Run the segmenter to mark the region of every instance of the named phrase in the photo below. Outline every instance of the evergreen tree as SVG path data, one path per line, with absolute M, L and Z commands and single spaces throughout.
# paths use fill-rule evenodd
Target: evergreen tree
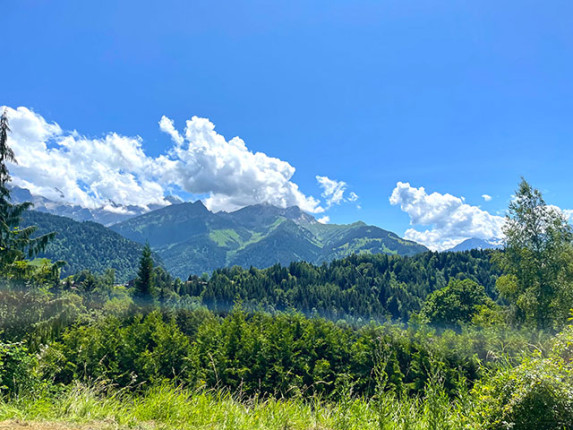
M 153 300 L 154 278 L 153 262 L 151 248 L 147 242 L 143 250 L 139 265 L 138 275 L 135 281 L 135 293 L 134 295 L 137 301 L 141 304 L 150 304 Z
M 36 238 L 30 238 L 37 228 L 33 226 L 23 228 L 19 227 L 22 213 L 31 207 L 32 203 L 28 202 L 12 205 L 9 184 L 11 179 L 6 162 L 17 163 L 13 151 L 8 145 L 8 134 L 10 130 L 6 111 L 0 116 L 0 277 L 24 277 L 31 267 L 25 261 L 25 257 L 32 257 L 42 251 L 50 240 L 54 237 L 55 233 L 46 234 Z M 58 263 L 52 267 L 56 270 L 62 265 Z
M 572 305 L 570 293 L 573 276 L 571 272 L 571 242 L 573 238 L 573 232 L 562 213 L 555 208 L 546 204 L 540 192 L 522 179 L 514 199 L 510 204 L 503 231 L 505 235 L 505 252 L 499 255 L 498 260 L 507 275 L 500 278 L 496 284 L 500 292 L 511 304 L 511 313 L 515 322 L 528 324 L 539 329 L 546 329 L 563 325 L 568 310 Z

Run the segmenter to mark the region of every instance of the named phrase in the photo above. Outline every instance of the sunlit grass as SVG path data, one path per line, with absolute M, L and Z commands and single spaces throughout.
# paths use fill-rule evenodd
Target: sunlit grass
M 426 398 L 398 398 L 391 394 L 368 400 L 348 397 L 334 403 L 314 398 L 307 399 L 299 398 L 285 400 L 269 398 L 253 398 L 241 399 L 227 392 L 207 391 L 196 391 L 174 387 L 168 384 L 158 385 L 139 395 L 110 390 L 102 385 L 87 386 L 78 384 L 58 394 L 45 394 L 0 401 L 0 421 L 13 420 L 28 422 L 66 422 L 78 424 L 97 423 L 93 428 L 176 429 L 367 429 L 450 429 L 479 428 L 478 424 L 470 421 L 471 411 L 465 399 L 453 401 L 438 389 L 430 390 Z

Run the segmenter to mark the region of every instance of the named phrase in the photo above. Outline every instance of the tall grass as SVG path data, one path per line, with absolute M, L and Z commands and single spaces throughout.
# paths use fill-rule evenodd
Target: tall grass
M 348 397 L 334 403 L 316 398 L 273 399 L 251 398 L 244 399 L 227 392 L 202 390 L 196 391 L 175 387 L 167 383 L 153 387 L 138 395 L 126 392 L 111 390 L 102 383 L 89 386 L 77 384 L 55 394 L 49 391 L 35 396 L 24 396 L 0 401 L 0 420 L 69 422 L 78 424 L 94 422 L 103 423 L 104 428 L 168 429 L 324 429 L 439 430 L 476 429 L 480 426 L 472 420 L 471 400 L 463 398 L 452 401 L 444 393 L 438 384 L 428 390 L 425 398 L 399 398 L 391 393 L 370 399 Z

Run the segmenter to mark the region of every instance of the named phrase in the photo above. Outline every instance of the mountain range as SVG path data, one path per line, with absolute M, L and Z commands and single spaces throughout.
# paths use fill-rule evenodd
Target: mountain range
M 165 198 L 165 205 L 150 205 L 146 207 L 131 205 L 122 205 L 110 200 L 107 205 L 97 208 L 86 208 L 81 206 L 58 202 L 49 199 L 42 196 L 34 195 L 27 189 L 14 186 L 11 190 L 11 198 L 14 203 L 31 202 L 34 204 L 34 210 L 40 212 L 67 217 L 77 221 L 92 221 L 103 225 L 108 226 L 162 207 L 171 204 L 181 203 L 183 201 L 176 196 L 169 196 Z
M 210 272 L 216 268 L 234 266 L 265 268 L 278 263 L 287 265 L 294 261 L 304 261 L 319 264 L 357 253 L 381 253 L 403 255 L 412 255 L 429 250 L 425 246 L 401 238 L 396 234 L 362 222 L 345 225 L 323 224 L 297 207 L 281 208 L 265 204 L 246 207 L 234 212 L 210 212 L 201 201 L 182 203 L 173 197 L 167 206 L 156 208 L 125 207 L 118 205 L 95 209 L 90 209 L 59 203 L 37 196 L 22 188 L 13 188 L 12 197 L 15 202 L 33 201 L 35 211 L 25 219 L 27 223 L 37 223 L 40 232 L 59 231 L 58 239 L 46 251 L 47 258 L 67 260 L 70 264 L 66 273 L 83 268 L 98 271 L 105 265 L 116 268 L 119 280 L 134 276 L 142 244 L 148 242 L 163 265 L 172 275 L 186 279 L 189 275 Z
M 249 206 L 234 212 L 210 212 L 200 200 L 194 203 L 174 204 L 127 220 L 111 226 L 112 230 L 131 240 L 140 243 L 148 242 L 152 248 L 162 259 L 167 270 L 176 276 L 184 277 L 234 265 L 262 268 L 278 263 L 286 265 L 293 261 L 305 261 L 318 264 L 355 253 L 381 253 L 405 255 L 413 255 L 428 250 L 425 246 L 403 239 L 391 232 L 359 222 L 348 225 L 321 224 L 315 218 L 296 207 L 280 208 L 269 205 L 259 205 Z

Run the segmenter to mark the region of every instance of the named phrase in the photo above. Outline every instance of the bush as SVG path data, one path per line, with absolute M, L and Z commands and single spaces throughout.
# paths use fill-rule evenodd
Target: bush
M 494 429 L 531 430 L 560 430 L 573 428 L 573 369 L 568 355 L 570 346 L 573 339 L 573 331 L 569 328 L 558 336 L 552 352 L 545 359 L 539 352 L 533 357 L 526 357 L 518 367 L 501 370 L 491 378 L 480 383 L 474 390 L 481 403 L 479 413 L 487 428 Z
M 40 354 L 40 367 L 44 372 L 44 378 L 53 380 L 58 383 L 70 384 L 75 380 L 110 380 L 122 387 L 143 383 L 154 383 L 165 379 L 188 380 L 190 369 L 189 355 L 191 351 L 188 338 L 178 329 L 173 320 L 164 321 L 160 313 L 153 312 L 144 317 L 138 315 L 131 320 L 121 320 L 113 316 L 103 318 L 92 325 L 73 327 L 64 334 L 59 342 L 54 342 Z
M 21 343 L 0 343 L 0 393 L 9 394 L 17 394 L 21 391 L 30 392 L 39 381 L 34 377 L 35 373 L 33 371 L 35 362 L 34 357 L 29 354 L 26 347 Z

